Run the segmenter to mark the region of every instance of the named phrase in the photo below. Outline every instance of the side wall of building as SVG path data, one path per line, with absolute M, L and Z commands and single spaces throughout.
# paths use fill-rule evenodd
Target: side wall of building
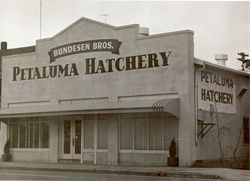
M 198 138 L 197 156 L 197 160 L 225 159 L 230 159 L 234 158 L 234 152 L 237 159 L 240 158 L 249 158 L 249 144 L 244 143 L 243 138 L 244 137 L 243 122 L 244 117 L 250 117 L 250 81 L 249 76 L 231 72 L 225 70 L 211 67 L 207 67 L 205 71 L 217 73 L 224 75 L 229 75 L 234 81 L 235 91 L 232 93 L 235 98 L 232 106 L 235 108 L 228 106 L 228 110 L 235 110 L 235 112 L 228 111 L 223 105 L 217 104 L 212 103 L 211 110 L 206 110 L 198 109 L 198 119 L 201 121 L 198 121 L 198 134 L 202 132 L 201 120 L 205 123 L 212 123 L 215 125 L 204 136 L 203 138 L 201 134 Z M 244 88 L 248 88 L 247 92 L 243 96 L 239 96 L 240 91 Z M 221 91 L 218 88 L 217 91 Z M 208 129 L 204 129 L 205 131 Z

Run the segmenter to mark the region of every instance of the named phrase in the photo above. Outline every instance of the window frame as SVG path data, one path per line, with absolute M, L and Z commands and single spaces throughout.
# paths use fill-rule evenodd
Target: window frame
M 169 120 L 174 118 L 176 122 L 176 141 L 178 138 L 178 119 L 174 117 L 168 117 L 162 114 L 159 117 L 155 116 L 147 116 L 151 113 L 146 113 L 146 116 L 141 117 L 139 118 L 134 115 L 137 113 L 133 113 L 133 115 L 125 118 L 121 118 L 121 116 L 119 116 L 119 129 L 118 127 L 119 133 L 118 135 L 119 139 L 119 152 L 124 153 L 161 153 L 165 152 L 164 153 L 169 150 L 168 147 L 165 146 L 166 140 L 166 132 L 167 130 L 164 131 L 165 125 Z M 145 120 L 147 128 L 147 142 L 146 149 L 135 149 L 136 144 L 135 141 L 135 121 L 138 120 L 143 120 L 141 119 Z M 150 149 L 150 121 L 154 120 L 155 119 L 160 119 L 161 121 L 161 128 L 162 126 L 161 133 L 161 149 Z M 133 123 L 133 126 L 132 131 L 133 129 L 132 135 L 133 139 L 132 140 L 132 149 L 123 149 L 121 143 L 122 145 L 121 125 L 122 125 L 121 121 L 130 120 L 132 119 Z
M 47 119 L 39 117 L 29 117 L 25 118 L 14 118 L 10 120 L 9 125 L 10 130 L 9 131 L 9 136 L 11 144 L 11 149 L 25 150 L 30 149 L 32 150 L 37 149 L 49 149 L 49 136 L 50 138 L 49 129 L 49 123 Z M 48 128 L 47 135 L 48 133 L 47 138 L 46 140 L 47 144 L 44 144 L 47 147 L 43 147 L 43 139 L 42 141 L 43 136 L 41 135 L 43 134 L 42 127 L 45 122 Z M 17 129 L 17 137 L 15 141 L 17 141 L 17 144 L 14 148 L 13 145 L 13 130 L 14 126 L 12 125 L 15 125 Z M 24 135 L 24 139 L 22 135 L 21 137 L 20 127 L 23 126 L 24 131 L 25 131 Z M 21 138 L 23 138 L 24 142 L 24 147 L 20 147 L 21 145 Z M 34 129 L 37 125 L 38 127 L 38 134 L 35 134 L 35 129 Z M 35 147 L 35 140 L 38 140 L 38 147 Z M 31 129 L 32 126 L 32 131 Z M 37 139 L 36 137 L 37 135 Z
M 245 145 L 249 145 L 250 143 L 250 134 L 249 136 L 250 132 L 250 126 L 249 128 L 250 121 L 248 116 L 244 116 L 243 119 L 243 144 Z

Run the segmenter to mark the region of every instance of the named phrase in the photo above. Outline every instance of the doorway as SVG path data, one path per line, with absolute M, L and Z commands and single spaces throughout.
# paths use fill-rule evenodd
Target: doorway
M 74 159 L 80 160 L 81 158 L 81 154 L 82 136 L 82 118 L 77 116 L 73 116 L 71 117 L 67 117 L 63 120 L 62 127 L 62 144 L 63 142 L 62 151 L 63 151 L 62 158 L 65 159 L 69 159 L 76 160 Z

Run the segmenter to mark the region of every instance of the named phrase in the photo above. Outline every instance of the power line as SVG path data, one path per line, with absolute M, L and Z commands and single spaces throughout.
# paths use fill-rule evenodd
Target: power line
M 42 36 L 42 0 L 40 0 L 40 40 Z

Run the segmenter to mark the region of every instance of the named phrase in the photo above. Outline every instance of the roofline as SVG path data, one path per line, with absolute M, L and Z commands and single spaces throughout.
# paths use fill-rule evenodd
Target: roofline
M 20 57 L 29 56 L 36 55 L 36 52 L 32 52 L 30 53 L 26 53 L 16 54 L 8 55 L 4 56 L 4 59 L 7 59 L 16 57 Z
M 120 29 L 122 29 L 130 27 L 139 26 L 139 24 L 134 24 L 122 26 L 118 27 L 108 24 L 98 21 L 90 19 L 85 17 L 82 17 L 80 18 L 76 21 L 71 24 L 59 32 L 55 35 L 52 37 L 59 36 L 57 35 L 61 34 L 72 27 L 73 26 L 81 21 L 86 21 L 96 24 L 100 24 L 98 25 L 104 26 L 108 28 L 117 29 L 115 30 Z
M 76 21 L 71 24 L 56 34 L 54 36 L 42 39 L 39 39 L 35 41 L 38 42 L 52 40 L 57 36 L 61 34 L 69 29 L 81 21 L 87 21 L 92 23 L 101 25 L 102 26 L 116 30 L 124 29 L 129 28 L 138 28 L 139 30 L 140 25 L 138 24 L 133 24 L 121 26 L 118 26 L 118 27 L 108 24 L 98 21 L 90 19 L 85 17 L 81 17 Z M 4 56 L 17 55 L 21 54 L 32 53 L 36 52 L 36 48 L 37 42 L 35 46 L 20 47 L 20 48 L 7 49 L 7 51 L 1 51 L 0 49 L 0 56 Z M 139 36 L 139 34 L 136 38 L 136 40 L 144 39 L 155 38 L 166 36 L 169 36 L 178 34 L 182 34 L 187 33 L 194 34 L 194 31 L 190 30 L 181 30 L 179 31 L 168 32 L 166 33 L 155 34 L 144 36 Z
M 216 64 L 206 61 L 196 58 L 194 58 L 194 64 L 198 65 L 202 65 L 204 66 L 206 65 L 214 67 L 221 69 L 222 69 L 233 72 L 239 74 L 243 75 L 248 76 L 250 77 L 250 73 L 245 72 L 234 69 L 227 67 Z
M 0 50 L 0 55 L 3 56 L 17 55 L 21 54 L 32 53 L 36 51 L 36 46 L 29 46 L 27 47 L 15 48 L 4 50 Z
M 90 19 L 85 17 L 82 17 L 77 20 L 53 36 L 47 38 L 35 40 L 38 41 L 42 41 L 51 40 L 57 36 L 63 33 L 78 23 L 83 20 L 86 21 L 96 24 L 98 24 L 102 26 L 116 30 L 118 30 L 123 29 L 136 27 L 138 28 L 141 26 L 138 24 L 132 24 L 121 26 L 115 26 L 98 21 Z M 145 36 L 139 36 L 135 39 L 142 39 L 153 38 L 165 36 L 179 34 L 187 33 L 194 34 L 194 31 L 190 30 L 179 30 L 181 31 L 176 31 L 164 33 L 156 34 Z
M 84 17 L 82 17 L 80 18 L 62 30 L 57 33 L 53 36 L 48 38 L 36 40 L 39 41 L 48 40 L 52 39 L 66 31 L 78 23 L 83 20 L 89 22 L 96 24 L 98 24 L 105 27 L 110 28 L 115 30 L 128 28 L 133 27 L 139 27 L 139 24 L 132 24 L 128 25 L 120 26 L 117 27 L 109 24 L 94 20 Z
M 153 38 L 157 38 L 165 36 L 170 36 L 179 34 L 190 33 L 192 36 L 194 33 L 194 31 L 190 30 L 182 30 L 178 31 L 168 32 L 166 33 L 154 34 L 146 36 L 139 36 L 135 39 L 142 39 Z

